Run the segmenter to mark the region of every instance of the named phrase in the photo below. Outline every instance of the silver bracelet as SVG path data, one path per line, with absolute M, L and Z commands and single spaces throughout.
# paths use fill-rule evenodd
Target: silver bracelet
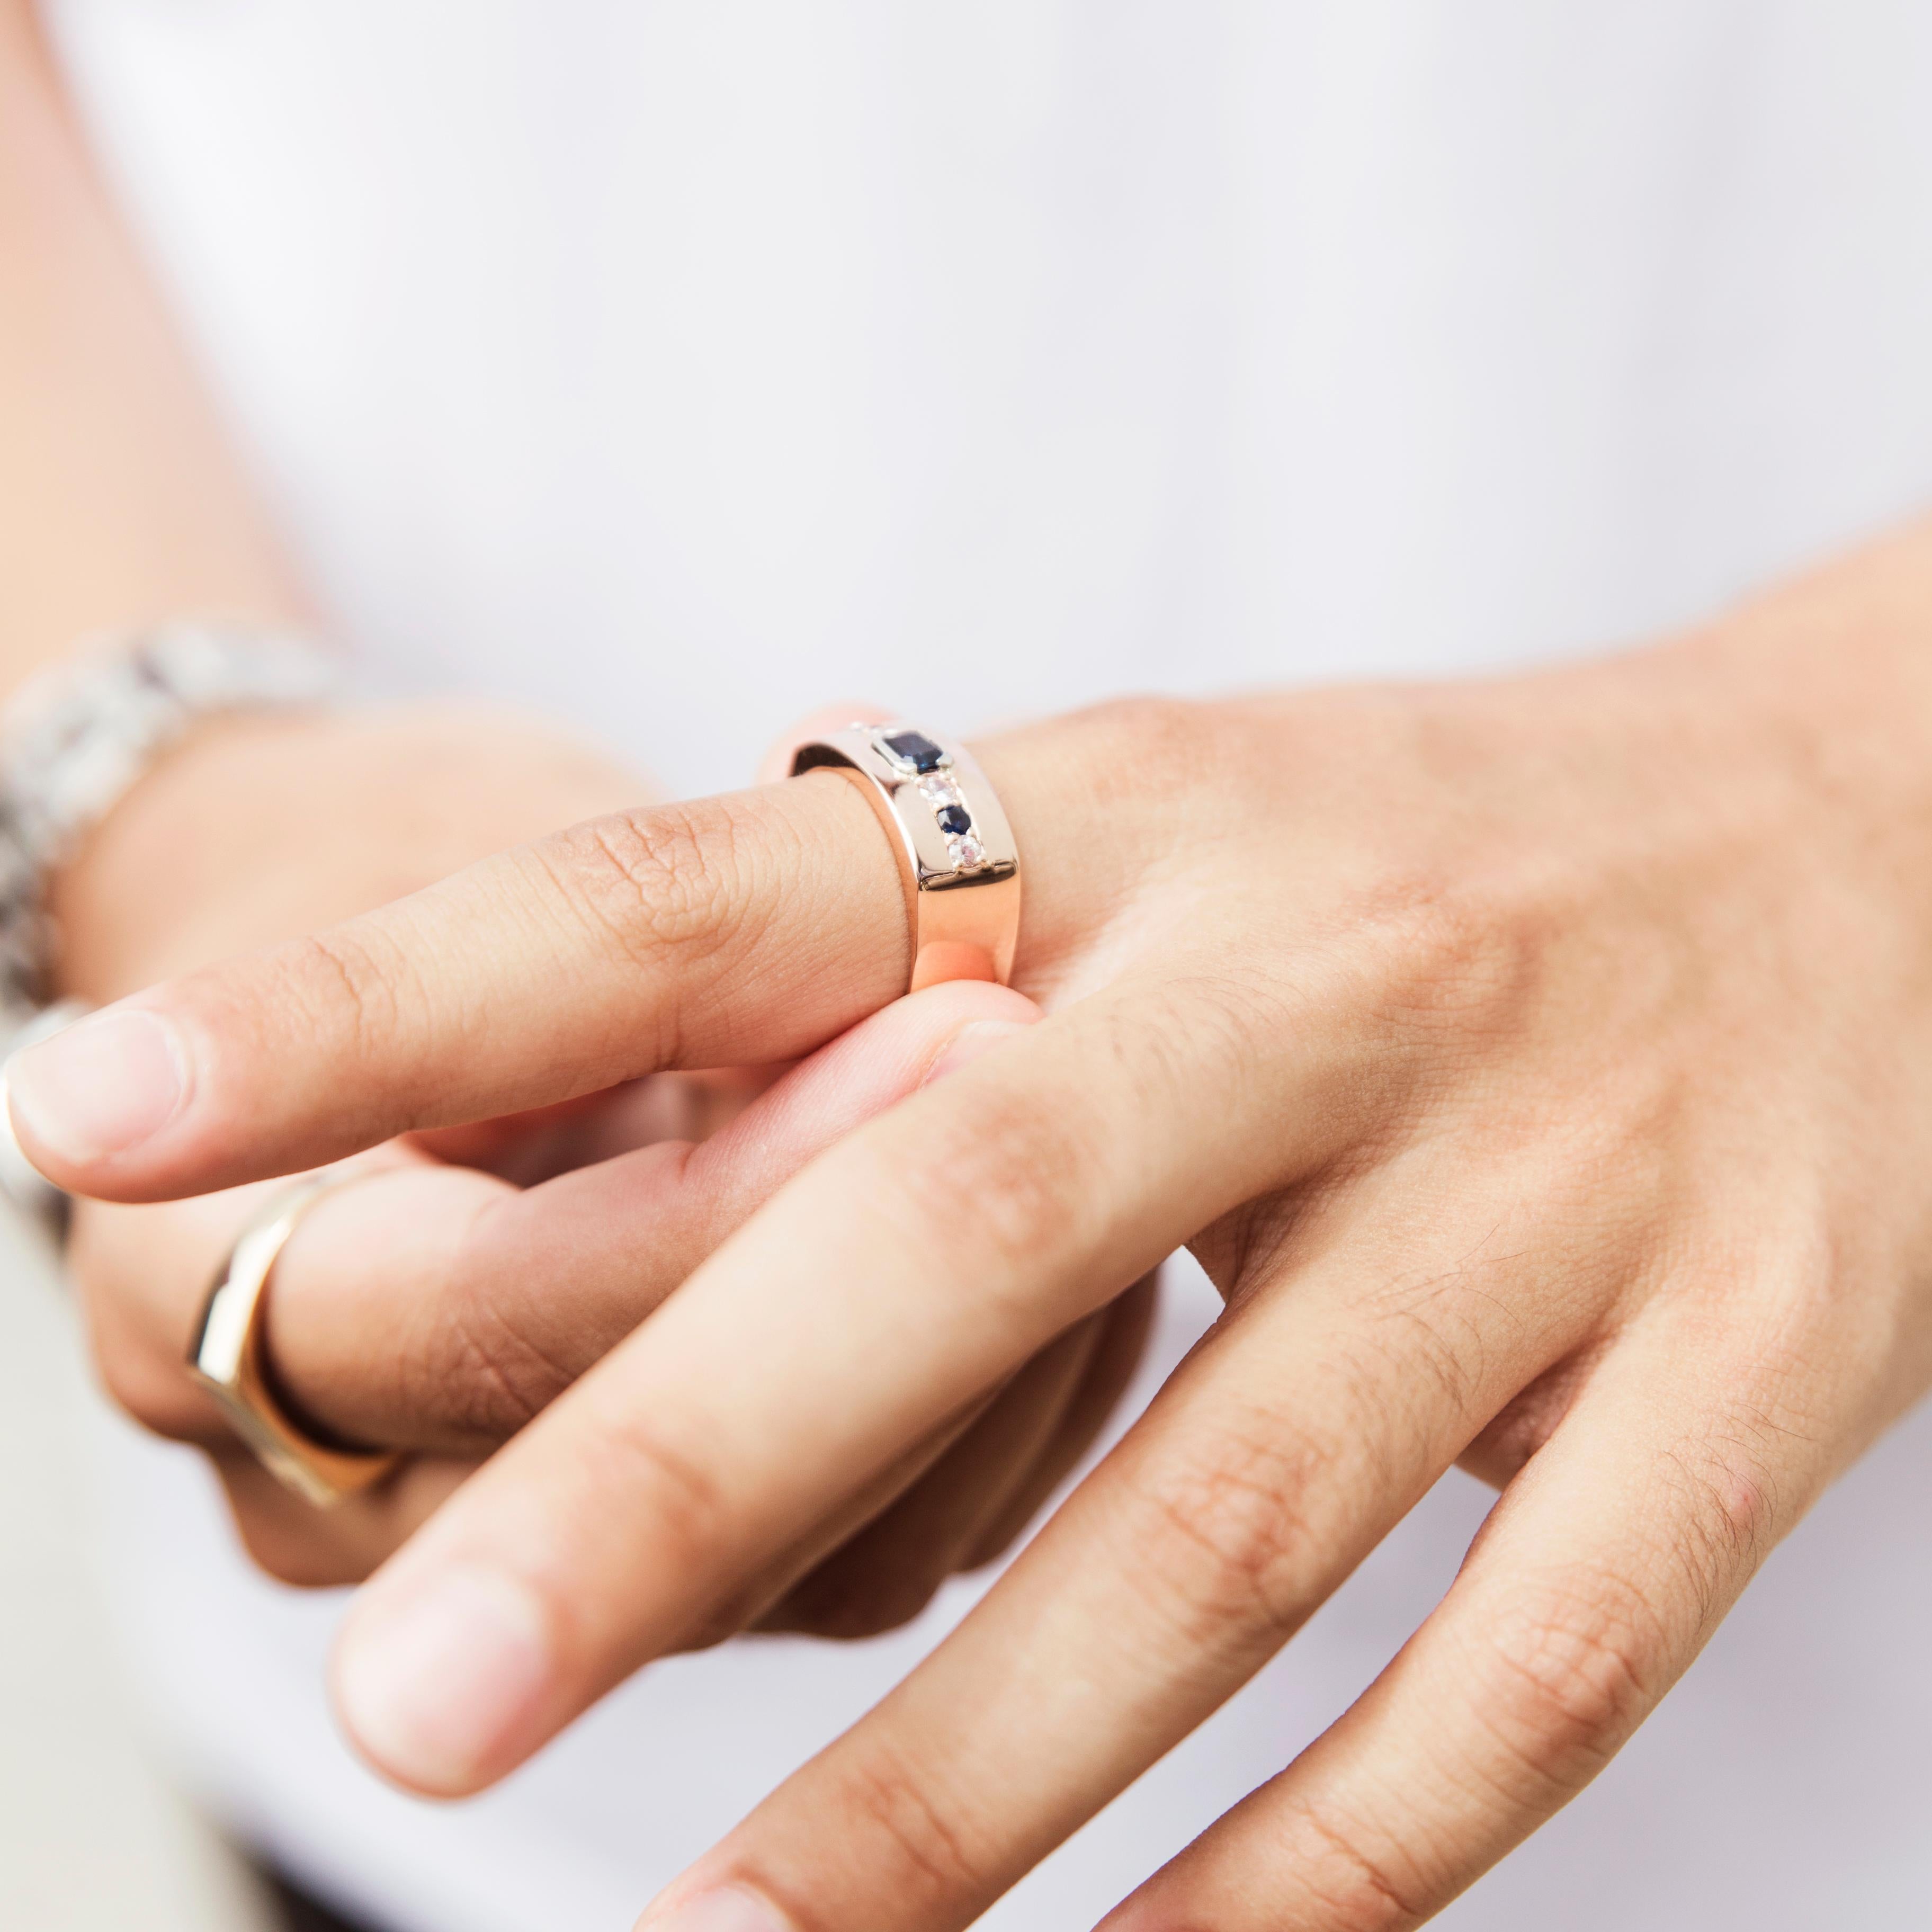
M 46 1036 L 86 1010 L 80 1001 L 48 1002 L 59 939 L 45 908 L 50 877 L 171 746 L 201 720 L 218 713 L 313 707 L 340 692 L 343 669 L 334 658 L 294 634 L 265 627 L 183 620 L 89 643 L 28 681 L 0 714 L 0 1057 Z M 44 1218 L 64 1206 L 64 1198 L 27 1164 L 15 1143 L 0 1082 L 0 1190 Z

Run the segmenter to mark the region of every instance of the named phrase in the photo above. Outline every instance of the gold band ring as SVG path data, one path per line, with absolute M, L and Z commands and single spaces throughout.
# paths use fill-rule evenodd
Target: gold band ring
M 1005 814 L 976 763 L 963 746 L 899 722 L 876 727 L 857 724 L 806 741 L 793 754 L 792 774 L 826 769 L 856 784 L 875 811 L 899 863 L 911 938 L 910 991 L 950 979 L 1010 979 L 1019 923 L 1021 881 L 1018 853 Z
M 270 1276 L 286 1244 L 306 1214 L 326 1196 L 387 1169 L 364 1168 L 347 1172 L 326 1168 L 278 1194 L 243 1230 L 209 1291 L 187 1357 L 190 1374 L 214 1396 L 241 1439 L 268 1471 L 290 1489 L 320 1508 L 329 1507 L 377 1482 L 402 1460 L 396 1452 L 354 1450 L 320 1442 L 289 1416 L 275 1394 L 263 1350 L 262 1328 Z

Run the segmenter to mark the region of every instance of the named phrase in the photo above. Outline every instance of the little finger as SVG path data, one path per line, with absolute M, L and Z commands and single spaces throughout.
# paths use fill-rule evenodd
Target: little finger
M 1235 1808 L 1106 1920 L 1106 1932 L 1163 1932 L 1176 1925 L 1212 1926 L 1216 1932 L 1272 1932 L 1286 1924 L 1317 1932 L 1403 1932 L 1431 1917 L 1586 1785 L 1609 1762 L 1693 1660 L 1772 1546 L 1816 1492 L 1823 1461 L 1807 1436 L 1766 1424 L 1776 1396 L 1710 1364 L 1689 1339 L 1660 1333 L 1613 1356 L 1588 1384 L 1556 1432 L 1509 1484 L 1443 1603 L 1351 1710 L 1284 1772 Z

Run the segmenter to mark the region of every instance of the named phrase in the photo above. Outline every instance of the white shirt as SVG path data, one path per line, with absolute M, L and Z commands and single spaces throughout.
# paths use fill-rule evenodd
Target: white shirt
M 1510 0 L 1121 0 L 626 4 L 624 0 L 58 0 L 52 9 L 85 111 L 293 539 L 348 634 L 401 681 L 487 689 L 575 718 L 687 790 L 734 785 L 790 716 L 836 696 L 866 697 L 958 731 L 1118 692 L 1474 670 L 1654 634 L 1916 507 L 1932 479 L 1932 11 L 1908 0 L 1636 0 L 1589 10 Z M 190 1457 L 128 1443 L 120 1454 L 128 1637 L 182 1762 L 220 1806 L 316 1882 L 411 1932 L 533 1932 L 616 1925 L 797 1760 L 863 1709 L 977 1593 L 958 1584 L 913 1631 L 856 1648 L 758 1641 L 652 1668 L 506 1788 L 467 1808 L 420 1808 L 376 1786 L 331 1739 L 318 1664 L 338 1599 L 296 1597 L 248 1576 Z M 1594 1790 L 1444 1922 L 1574 1932 L 1901 1922 L 1932 1886 L 1928 1419 L 1895 1435 L 1792 1539 L 1683 1688 Z M 1378 1670 L 1445 1585 L 1487 1496 L 1452 1476 L 1259 1682 L 991 1915 L 1004 1932 L 1088 1920 L 1311 1737 Z M 1162 1338 L 1168 1360 L 1210 1307 L 1191 1280 Z

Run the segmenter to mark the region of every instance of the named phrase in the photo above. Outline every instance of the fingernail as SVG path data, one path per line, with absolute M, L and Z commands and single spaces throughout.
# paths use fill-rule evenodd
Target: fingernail
M 999 1021 L 982 1021 L 969 1023 L 942 1048 L 927 1070 L 920 1084 L 922 1087 L 960 1069 L 1004 1040 L 1032 1030 L 1030 1023 Z
M 472 1790 L 507 1765 L 550 1680 L 550 1658 L 542 1607 L 525 1587 L 496 1571 L 471 1566 L 443 1572 L 394 1606 L 366 1600 L 344 1632 L 334 1672 L 338 1713 L 355 1742 L 379 1768 L 403 1784 L 435 1794 Z
M 157 1132 L 178 1111 L 190 1088 L 189 1060 L 174 1027 L 158 1014 L 138 1008 L 109 1012 L 83 1020 L 16 1055 L 5 1067 L 8 1098 L 14 1121 L 36 1144 L 68 1162 L 85 1165 L 133 1149 Z
M 761 1898 L 736 1886 L 705 1892 L 679 1904 L 664 1914 L 647 1912 L 634 1932 L 794 1932 L 789 1921 Z

